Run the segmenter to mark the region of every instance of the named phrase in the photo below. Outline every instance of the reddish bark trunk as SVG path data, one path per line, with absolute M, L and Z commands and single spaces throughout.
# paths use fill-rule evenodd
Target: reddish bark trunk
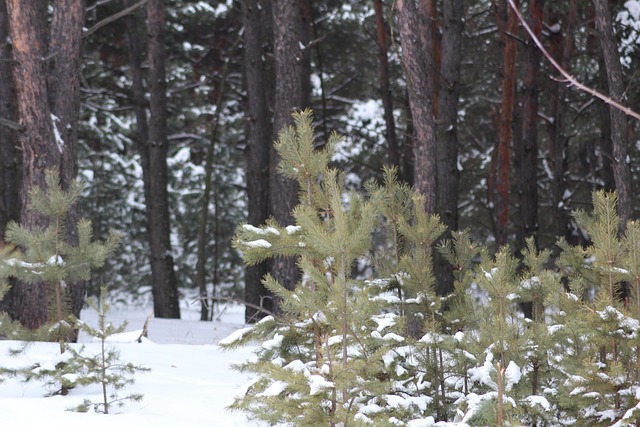
M 503 65 L 502 88 L 502 96 L 500 114 L 498 126 L 498 138 L 492 161 L 493 174 L 490 178 L 489 195 L 490 206 L 493 210 L 494 222 L 494 231 L 497 249 L 507 242 L 510 195 L 511 155 L 511 147 L 513 136 L 513 120 L 515 101 L 516 61 L 516 40 L 509 34 L 516 34 L 518 27 L 518 20 L 514 13 L 507 5 L 506 0 L 500 0 L 496 7 L 496 20 L 500 34 L 500 39 L 502 46 Z
M 22 184 L 20 193 L 22 197 L 22 204 L 20 216 L 22 225 L 30 229 L 46 226 L 46 218 L 27 207 L 26 198 L 33 185 L 44 186 L 44 172 L 46 168 L 61 165 L 62 149 L 55 142 L 48 99 L 46 66 L 43 60 L 46 51 L 41 31 L 46 25 L 40 3 L 27 0 L 11 0 L 6 2 L 14 62 L 13 79 L 16 92 L 18 115 L 25 128 L 18 136 L 23 155 Z M 12 317 L 33 330 L 46 323 L 47 319 L 46 288 L 42 285 L 14 286 L 9 294 Z

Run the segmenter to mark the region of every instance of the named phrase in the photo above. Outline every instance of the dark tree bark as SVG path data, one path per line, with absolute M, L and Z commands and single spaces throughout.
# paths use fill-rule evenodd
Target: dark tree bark
M 525 238 L 532 236 L 537 244 L 538 218 L 538 194 L 537 190 L 538 184 L 537 168 L 538 148 L 538 108 L 540 51 L 530 39 L 525 47 L 525 57 L 523 67 L 524 79 L 523 77 L 524 93 L 522 115 L 522 137 L 518 148 L 519 168 L 518 180 L 521 221 L 515 246 L 516 254 L 524 247 Z M 536 37 L 540 38 L 542 30 L 544 0 L 530 0 L 529 5 L 529 17 L 530 25 Z
M 458 133 L 457 129 L 459 92 L 460 88 L 460 68 L 462 57 L 462 52 L 464 21 L 464 9 L 463 0 L 453 0 L 443 2 L 443 15 L 441 27 L 440 58 L 440 70 L 438 82 L 437 135 L 436 153 L 437 165 L 437 200 L 436 204 L 437 212 L 445 225 L 451 230 L 458 230 L 458 185 L 459 181 L 458 158 Z M 437 253 L 434 258 L 436 259 L 435 270 L 437 281 L 436 290 L 439 295 L 445 295 L 453 291 L 453 275 L 452 266 Z
M 53 13 L 49 43 L 49 58 L 48 89 L 54 134 L 65 143 L 59 168 L 61 181 L 64 189 L 77 175 L 77 146 L 78 140 L 77 127 L 79 118 L 80 102 L 80 79 L 82 52 L 82 31 L 86 6 L 84 0 L 63 0 L 56 3 Z M 86 282 L 71 283 L 72 312 L 78 317 L 84 304 Z M 67 218 L 67 241 L 73 244 L 77 244 L 77 233 L 76 226 L 79 219 L 78 207 L 73 207 L 70 211 Z
M 309 95 L 304 93 L 305 86 L 304 81 L 310 77 L 305 75 L 304 58 L 300 46 L 302 38 L 302 18 L 299 1 L 291 0 L 274 0 L 273 6 L 274 46 L 275 67 L 274 122 L 274 132 L 280 132 L 284 127 L 293 125 L 292 114 L 296 109 L 300 109 L 306 106 Z M 279 224 L 285 225 L 294 223 L 291 212 L 297 201 L 298 190 L 297 185 L 294 181 L 281 176 L 276 170 L 279 159 L 275 149 L 271 148 L 269 201 L 270 205 L 270 212 Z M 298 279 L 299 274 L 294 258 L 281 258 L 274 259 L 271 265 L 271 272 L 274 278 L 280 282 L 286 289 L 293 289 Z
M 613 159 L 613 169 L 616 188 L 618 195 L 618 210 L 623 230 L 626 226 L 626 222 L 631 219 L 633 211 L 630 167 L 628 161 L 628 125 L 625 113 L 611 106 L 609 110 L 611 121 L 611 139 Z M 624 95 L 624 85 L 622 69 L 619 58 L 613 32 L 613 26 L 607 0 L 594 0 L 596 28 L 604 60 L 610 97 L 616 101 L 623 101 Z
M 432 214 L 436 213 L 436 170 L 435 123 L 433 100 L 433 83 L 432 76 L 433 70 L 432 45 L 428 50 L 423 44 L 423 35 L 430 32 L 431 28 L 422 28 L 414 0 L 398 0 L 396 3 L 398 27 L 402 51 L 402 61 L 407 79 L 408 96 L 415 134 L 414 145 L 414 188 L 425 196 L 424 207 L 427 213 Z M 410 316 L 407 322 L 407 334 L 417 338 L 422 334 L 422 322 L 415 316 Z M 430 22 L 421 22 L 428 27 Z
M 388 162 L 398 168 L 399 174 L 401 168 L 400 159 L 401 157 L 395 127 L 395 121 L 393 113 L 393 98 L 391 90 L 389 65 L 388 58 L 388 48 L 387 31 L 385 25 L 382 0 L 374 0 L 374 5 L 378 48 L 379 76 L 379 82 L 384 113 L 385 127 L 385 134 L 387 142 Z
M 554 236 L 564 236 L 569 240 L 571 235 L 569 227 L 569 208 L 564 198 L 567 187 L 566 175 L 568 168 L 567 154 L 568 140 L 565 129 L 565 99 L 567 91 L 565 85 L 555 80 L 550 80 L 551 84 L 550 97 L 550 110 L 553 120 L 548 123 L 549 149 L 552 170 L 551 193 L 553 211 L 552 230 Z M 553 56 L 561 65 L 564 69 L 568 69 L 573 47 L 574 32 L 577 16 L 577 0 L 570 0 L 564 22 L 558 31 L 550 33 L 550 51 Z M 560 22 L 560 17 L 551 17 L 551 27 Z
M 511 35 L 517 33 L 518 21 L 515 14 L 508 6 L 506 0 L 498 0 L 498 4 L 494 3 L 495 9 L 495 16 L 500 35 L 500 41 L 502 45 L 503 68 L 502 73 L 502 97 L 498 128 L 498 137 L 492 160 L 488 191 L 489 195 L 489 204 L 493 211 L 494 231 L 496 243 L 496 249 L 505 244 L 507 240 L 510 195 L 511 155 L 511 147 L 513 136 L 513 123 L 515 100 L 516 60 L 516 41 Z
M 269 76 L 271 68 L 267 60 L 269 56 L 265 50 L 270 43 L 262 43 L 265 38 L 264 28 L 270 28 L 266 23 L 271 21 L 272 17 L 266 8 L 265 1 L 255 0 L 247 0 L 242 2 L 244 29 L 244 59 L 245 85 L 247 94 L 245 116 L 246 145 L 245 152 L 248 207 L 248 223 L 254 225 L 264 224 L 269 215 L 269 163 L 272 132 L 269 111 L 269 95 L 272 91 Z M 261 306 L 268 310 L 273 310 L 273 300 L 261 281 L 267 271 L 267 263 L 245 268 L 245 301 L 254 306 Z M 247 306 L 245 310 L 245 321 L 249 323 L 256 321 L 260 314 L 255 308 Z
M 0 237 L 4 236 L 6 224 L 11 221 L 19 221 L 20 208 L 21 204 L 20 199 L 21 158 L 15 131 L 9 127 L 0 125 Z M 8 19 L 5 3 L 0 0 L 0 49 L 0 118 L 16 121 L 16 111 L 14 107 L 16 102 L 11 76 L 11 52 L 10 45 L 7 41 L 9 36 Z
M 167 114 L 164 29 L 165 25 L 164 9 L 162 0 L 151 0 L 147 3 L 148 31 L 149 92 L 150 96 L 149 115 L 149 139 L 142 147 L 143 167 L 144 178 L 148 228 L 151 255 L 152 289 L 155 316 L 161 318 L 180 318 L 180 313 L 177 279 L 175 272 L 170 240 L 170 218 L 167 186 L 168 180 L 167 154 L 168 150 L 167 136 Z
M 435 213 L 436 203 L 436 173 L 435 122 L 433 106 L 433 92 L 430 88 L 429 81 L 433 71 L 433 61 L 422 43 L 420 25 L 414 0 L 398 0 L 396 3 L 399 35 L 403 54 L 402 59 L 407 79 L 408 95 L 415 135 L 414 146 L 414 187 L 421 193 L 425 195 L 425 208 L 428 213 Z

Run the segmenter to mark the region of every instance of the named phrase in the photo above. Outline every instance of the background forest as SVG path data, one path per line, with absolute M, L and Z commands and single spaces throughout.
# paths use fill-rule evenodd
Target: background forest
M 0 231 L 13 219 L 28 228 L 43 225 L 43 216 L 28 209 L 27 194 L 31 186 L 44 184 L 44 168 L 57 167 L 65 189 L 76 175 L 86 184 L 79 206 L 68 219 L 91 218 L 96 239 L 106 239 L 110 229 L 124 234 L 121 245 L 88 282 L 73 284 L 79 310 L 84 292 L 98 296 L 100 287 L 153 299 L 156 317 L 179 317 L 179 290 L 197 288 L 203 299 L 201 319 L 211 319 L 211 301 L 222 298 L 247 300 L 247 321 L 262 309 L 275 309 L 259 279 L 268 271 L 290 290 L 296 282 L 293 260 L 279 259 L 245 269 L 231 241 L 238 223 L 262 224 L 272 215 L 283 227 L 291 223 L 290 211 L 296 203 L 296 184 L 275 173 L 278 157 L 272 146 L 281 128 L 292 123 L 291 112 L 310 106 L 314 112 L 317 147 L 324 146 L 333 130 L 345 136 L 336 148 L 331 164 L 345 173 L 347 187 L 359 191 L 370 178 L 382 183 L 384 165 L 396 165 L 400 179 L 424 193 L 427 213 L 437 213 L 450 230 L 468 229 L 472 240 L 496 250 L 505 243 L 517 254 L 531 236 L 539 248 L 553 250 L 558 236 L 574 244 L 586 243 L 588 238 L 569 213 L 576 209 L 590 210 L 593 190 L 617 190 L 621 224 L 638 215 L 634 195 L 640 162 L 636 120 L 566 83 L 532 42 L 506 0 L 353 0 L 197 1 L 175 0 L 66 0 L 58 2 L 21 0 L 0 3 L 0 92 Z M 640 1 L 529 1 L 514 2 L 552 57 L 577 80 L 636 110 Z M 47 315 L 37 291 L 14 285 L 0 307 L 33 328 L 43 323 Z M 452 289 L 453 277 L 446 267 L 436 267 L 437 289 L 442 294 Z

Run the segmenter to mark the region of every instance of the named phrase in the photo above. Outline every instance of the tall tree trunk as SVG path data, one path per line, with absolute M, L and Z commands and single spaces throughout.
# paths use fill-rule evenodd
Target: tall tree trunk
M 502 96 L 500 114 L 498 126 L 498 137 L 492 160 L 492 169 L 489 182 L 489 201 L 493 211 L 494 231 L 496 243 L 496 249 L 505 244 L 507 240 L 509 211 L 511 163 L 511 147 L 513 136 L 513 122 L 515 101 L 516 59 L 516 41 L 511 35 L 517 33 L 518 23 L 516 15 L 508 6 L 506 0 L 497 0 L 498 4 L 494 3 L 496 20 L 500 34 L 500 39 L 502 46 L 503 67 L 502 84 Z
M 46 218 L 28 208 L 26 201 L 30 190 L 34 186 L 44 186 L 44 172 L 46 168 L 60 165 L 62 156 L 62 148 L 55 142 L 48 99 L 46 65 L 43 59 L 46 55 L 42 29 L 46 27 L 46 21 L 41 2 L 34 2 L 30 0 L 11 0 L 6 2 L 8 15 L 13 58 L 13 78 L 16 94 L 19 119 L 24 126 L 24 130 L 18 134 L 23 156 L 21 195 L 22 203 L 20 217 L 22 225 L 30 229 L 46 226 Z M 29 286 L 13 286 L 9 294 L 12 317 L 30 328 L 38 328 L 47 322 L 47 305 L 45 288 L 43 284 Z
M 532 236 L 537 244 L 538 218 L 537 168 L 538 148 L 538 134 L 537 130 L 538 120 L 538 102 L 539 84 L 538 79 L 540 63 L 540 52 L 532 40 L 528 40 L 525 51 L 524 68 L 524 94 L 522 116 L 522 136 L 518 149 L 520 161 L 520 168 L 518 176 L 519 198 L 519 204 L 522 223 L 516 240 L 515 249 L 518 254 L 524 247 L 525 238 Z M 529 5 L 529 23 L 535 35 L 539 40 L 542 30 L 544 0 L 530 0 Z
M 284 128 L 293 124 L 291 114 L 297 109 L 305 107 L 309 96 L 304 93 L 304 80 L 309 78 L 305 73 L 304 56 L 300 46 L 302 38 L 302 16 L 299 2 L 294 0 L 274 0 L 273 5 L 274 45 L 275 66 L 274 131 L 279 132 Z M 269 198 L 271 213 L 278 223 L 282 225 L 293 224 L 291 212 L 297 202 L 298 194 L 297 184 L 293 181 L 280 175 L 276 169 L 279 161 L 279 157 L 272 146 L 271 151 Z M 271 272 L 274 278 L 280 282 L 286 289 L 293 289 L 297 282 L 299 273 L 294 258 L 286 257 L 275 258 L 271 264 Z
M 627 221 L 631 219 L 633 211 L 630 168 L 628 161 L 628 125 L 625 113 L 610 105 L 609 111 L 611 122 L 611 139 L 613 159 L 613 169 L 616 188 L 618 195 L 618 211 L 624 231 Z M 623 101 L 624 93 L 624 86 L 623 75 L 616 44 L 613 33 L 613 26 L 607 0 L 594 0 L 596 28 L 604 60 L 608 84 L 609 96 L 616 101 Z
M 448 226 L 449 230 L 458 230 L 458 185 L 459 181 L 458 158 L 458 137 L 457 126 L 460 83 L 460 68 L 462 57 L 462 52 L 464 21 L 464 9 L 463 0 L 452 0 L 443 2 L 443 15 L 441 27 L 440 58 L 440 75 L 438 81 L 437 138 L 436 150 L 437 168 L 437 200 L 436 204 L 437 212 L 444 224 Z M 433 254 L 435 260 L 436 290 L 439 295 L 445 295 L 453 291 L 453 272 L 452 267 L 437 251 Z
M 0 237 L 4 236 L 6 224 L 11 221 L 19 221 L 20 207 L 20 192 L 21 164 L 20 151 L 17 145 L 17 136 L 14 130 L 7 126 L 0 125 Z M 4 2 L 0 0 L 0 49 L 0 118 L 16 121 L 15 96 L 11 76 L 11 49 L 8 41 L 9 34 L 7 10 Z
M 549 135 L 549 150 L 552 174 L 551 181 L 551 193 L 553 213 L 552 224 L 554 236 L 564 236 L 569 239 L 571 233 L 569 227 L 569 207 L 565 198 L 565 192 L 567 188 L 566 173 L 568 169 L 567 155 L 568 139 L 565 129 L 565 108 L 566 86 L 560 82 L 551 79 L 550 109 L 553 120 L 548 123 Z M 574 30 L 577 17 L 577 0 L 570 0 L 563 26 L 557 31 L 550 34 L 550 49 L 551 53 L 564 69 L 568 69 L 573 47 Z M 560 17 L 552 17 L 551 27 L 560 22 Z
M 378 50 L 379 74 L 379 82 L 384 113 L 385 127 L 385 134 L 387 142 L 388 162 L 397 167 L 400 174 L 400 154 L 398 142 L 396 134 L 395 123 L 393 112 L 393 98 L 391 90 L 389 65 L 388 58 L 388 48 L 387 31 L 385 25 L 382 0 L 374 0 L 374 4 Z
M 402 60 L 406 75 L 409 101 L 415 134 L 414 147 L 414 188 L 425 196 L 424 207 L 427 213 L 432 214 L 436 213 L 436 170 L 435 123 L 433 104 L 433 87 L 432 83 L 433 63 L 431 55 L 432 49 L 426 50 L 419 35 L 424 31 L 430 32 L 430 28 L 421 28 L 414 0 L 399 0 L 396 2 L 398 26 L 402 50 Z M 416 316 L 409 315 L 407 319 L 407 333 L 413 337 L 418 338 L 422 333 L 422 321 Z M 429 21 L 422 23 L 429 26 Z
M 272 69 L 267 61 L 269 57 L 265 49 L 270 43 L 262 44 L 265 37 L 264 28 L 271 28 L 266 23 L 271 21 L 272 17 L 262 0 L 246 0 L 241 2 L 244 26 L 244 60 L 245 84 L 247 93 L 245 122 L 246 140 L 245 156 L 248 206 L 248 223 L 254 225 L 264 224 L 269 214 L 269 163 L 272 132 L 269 111 L 269 95 L 271 91 L 268 74 Z M 262 263 L 245 269 L 245 301 L 254 306 L 261 306 L 269 310 L 273 310 L 273 299 L 261 281 L 267 271 L 267 263 Z M 259 314 L 255 308 L 249 306 L 245 307 L 245 322 L 255 322 Z
M 53 12 L 49 45 L 49 55 L 51 59 L 49 64 L 48 87 L 54 134 L 63 144 L 61 163 L 59 167 L 63 189 L 77 176 L 77 145 L 78 139 L 77 130 L 79 118 L 80 102 L 80 79 L 82 52 L 82 31 L 86 6 L 84 0 L 62 0 L 57 2 Z M 72 303 L 72 311 L 78 318 L 84 303 L 86 282 L 69 284 Z M 77 206 L 73 206 L 67 217 L 67 241 L 73 244 L 77 244 L 77 224 L 79 217 Z
M 151 256 L 152 288 L 155 316 L 162 318 L 180 318 L 180 313 L 177 280 L 175 272 L 170 240 L 170 220 L 168 196 L 168 178 L 167 155 L 168 151 L 167 134 L 167 116 L 164 31 L 165 23 L 163 0 L 149 0 L 147 4 L 148 32 L 149 91 L 150 95 L 149 118 L 149 138 L 142 150 L 147 169 L 143 171 L 145 175 L 145 195 Z
M 433 92 L 430 88 L 429 78 L 432 74 L 432 59 L 423 46 L 421 37 L 415 36 L 421 33 L 416 6 L 413 0 L 398 0 L 396 3 L 399 35 L 403 54 L 402 59 L 407 79 L 408 95 L 415 135 L 414 150 L 414 187 L 421 193 L 425 195 L 425 208 L 428 213 L 435 213 L 436 203 L 436 174 L 435 121 L 433 107 Z

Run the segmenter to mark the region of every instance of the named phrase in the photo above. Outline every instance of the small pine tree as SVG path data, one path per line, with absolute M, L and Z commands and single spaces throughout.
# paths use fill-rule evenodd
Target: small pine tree
M 422 369 L 413 362 L 410 338 L 405 336 L 407 313 L 419 321 L 419 330 L 427 317 L 419 310 L 433 308 L 433 280 L 430 271 L 430 246 L 442 229 L 436 218 L 425 215 L 421 198 L 397 183 L 393 170 L 386 171 L 386 186 L 369 185 L 369 198 L 346 192 L 341 174 L 328 166 L 331 150 L 338 138 L 334 135 L 324 150 L 314 150 L 312 120 L 310 112 L 294 114 L 296 127 L 282 131 L 276 147 L 283 158 L 278 170 L 299 182 L 301 203 L 292 211 L 296 223 L 282 228 L 271 220 L 261 227 L 245 225 L 238 228 L 234 244 L 250 264 L 276 256 L 296 256 L 303 273 L 303 279 L 293 291 L 286 290 L 270 276 L 263 283 L 280 299 L 283 316 L 269 317 L 220 343 L 224 347 L 233 347 L 253 339 L 265 340 L 255 359 L 240 366 L 242 370 L 256 374 L 258 378 L 237 397 L 231 408 L 249 412 L 253 417 L 270 423 L 287 422 L 293 425 L 393 425 L 398 420 L 409 420 L 423 416 L 432 399 L 421 386 L 430 384 L 429 379 L 416 380 L 415 374 Z M 385 223 L 389 234 L 396 236 L 390 245 L 395 255 L 382 254 L 383 248 L 375 257 L 372 237 L 380 226 L 380 220 Z M 376 276 L 371 280 L 364 280 L 354 275 L 354 264 L 365 261 Z M 394 208 L 386 207 L 384 202 L 392 199 L 398 201 Z M 380 261 L 380 272 L 375 264 L 371 259 Z M 406 352 L 397 348 L 406 344 Z
M 29 230 L 15 222 L 8 223 L 5 240 L 9 243 L 21 249 L 22 253 L 20 257 L 13 257 L 6 260 L 7 271 L 3 274 L 16 278 L 26 286 L 45 286 L 47 293 L 48 323 L 43 329 L 46 339 L 60 342 L 60 352 L 64 353 L 68 341 L 72 338 L 75 320 L 71 311 L 69 290 L 66 284 L 89 279 L 91 269 L 102 266 L 107 258 L 114 250 L 120 238 L 112 232 L 105 242 L 92 241 L 92 227 L 90 221 L 82 219 L 77 223 L 77 245 L 66 240 L 66 227 L 68 213 L 80 196 L 83 185 L 78 181 L 73 181 L 67 190 L 63 190 L 60 184 L 59 173 L 55 168 L 45 171 L 46 189 L 36 187 L 31 189 L 29 201 L 30 207 L 48 219 L 46 228 Z
M 582 422 L 592 425 L 609 425 L 618 419 L 622 425 L 635 424 L 640 418 L 640 411 L 637 407 L 637 391 L 640 385 L 638 349 L 640 342 L 638 335 L 640 324 L 638 314 L 638 278 L 639 274 L 638 249 L 640 230 L 636 222 L 630 221 L 624 234 L 620 236 L 620 220 L 617 213 L 617 198 L 615 194 L 600 191 L 593 194 L 593 213 L 577 212 L 575 216 L 578 223 L 590 236 L 592 244 L 584 248 L 567 246 L 560 262 L 561 267 L 570 278 L 571 296 L 564 305 L 568 314 L 563 320 L 566 340 L 563 350 L 563 371 L 572 373 L 566 376 L 559 387 L 558 400 L 561 408 Z
M 106 287 L 102 287 L 99 304 L 90 303 L 91 307 L 98 312 L 98 324 L 96 329 L 83 321 L 78 322 L 80 329 L 100 342 L 100 352 L 92 356 L 87 356 L 83 354 L 84 347 L 79 350 L 69 347 L 72 356 L 66 361 L 65 372 L 60 376 L 63 381 L 69 381 L 69 386 L 96 384 L 100 384 L 102 393 L 102 399 L 99 403 L 86 400 L 74 409 L 81 412 L 85 412 L 92 407 L 97 412 L 108 414 L 113 405 L 123 406 L 126 401 L 139 402 L 144 395 L 137 393 L 130 393 L 123 397 L 118 395 L 119 391 L 134 383 L 132 375 L 138 372 L 147 372 L 149 368 L 131 363 L 123 363 L 120 358 L 120 352 L 114 347 L 108 347 L 107 342 L 109 337 L 124 331 L 126 327 L 126 322 L 119 326 L 112 325 L 107 319 L 110 307 L 107 301 L 107 294 Z

